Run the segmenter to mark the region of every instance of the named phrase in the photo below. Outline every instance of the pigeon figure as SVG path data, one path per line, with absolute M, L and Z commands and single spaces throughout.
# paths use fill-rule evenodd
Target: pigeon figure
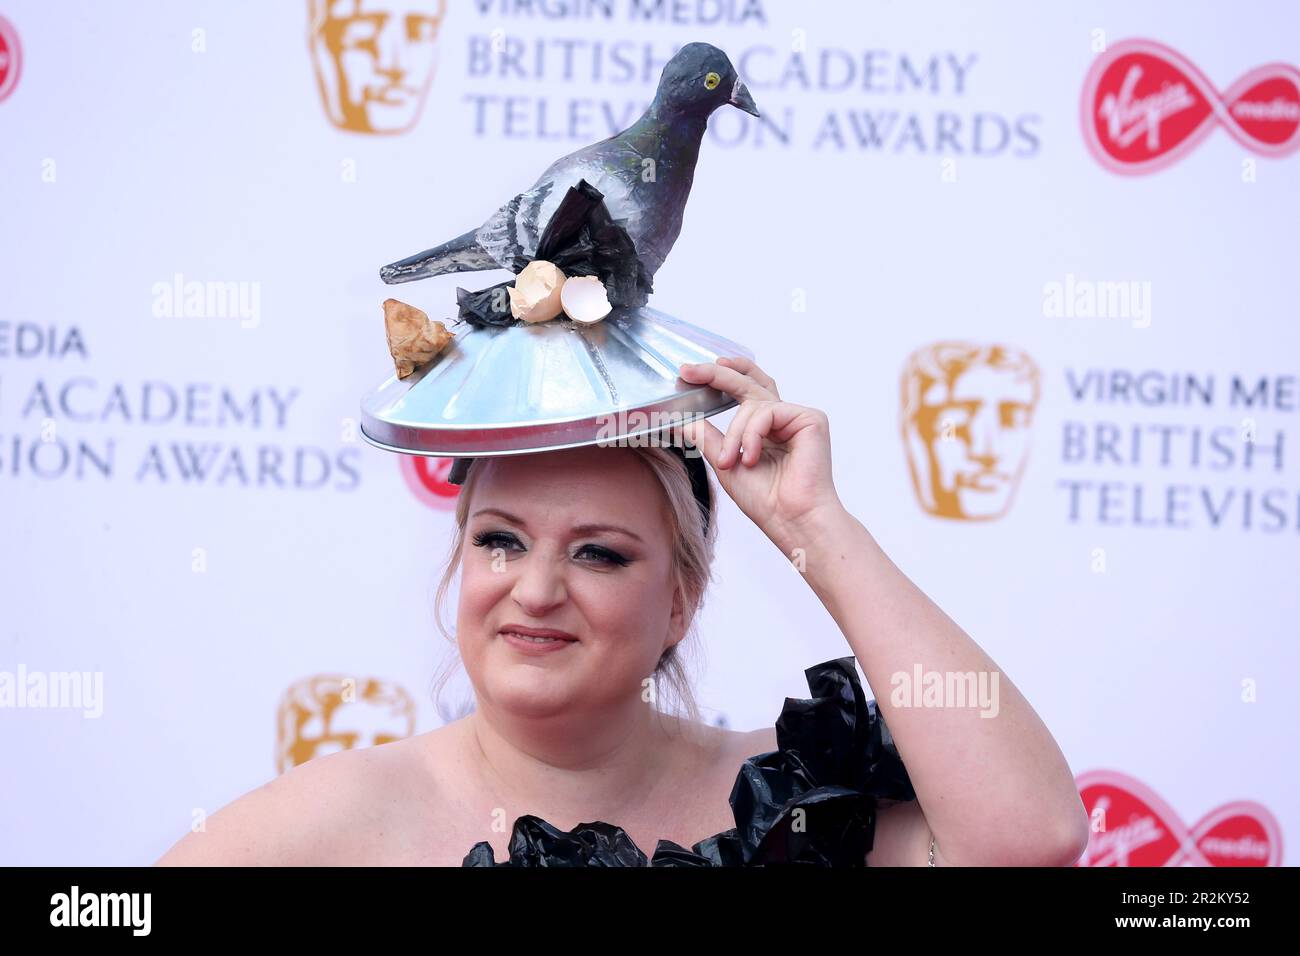
M 723 50 L 699 41 L 683 46 L 664 67 L 653 101 L 643 115 L 626 130 L 564 156 L 550 165 L 531 188 L 513 197 L 479 227 L 432 248 L 381 268 L 382 281 L 394 284 L 450 273 L 505 269 L 517 273 L 535 258 L 540 238 L 569 189 L 584 180 L 601 193 L 611 218 L 622 225 L 632 240 L 646 277 L 651 280 L 678 238 L 708 117 L 725 103 L 758 117 L 756 104 Z

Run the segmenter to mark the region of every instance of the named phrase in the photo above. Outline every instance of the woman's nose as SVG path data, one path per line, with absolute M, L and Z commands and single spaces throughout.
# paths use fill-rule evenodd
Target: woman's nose
M 519 606 L 533 616 L 541 617 L 550 609 L 564 602 L 566 593 L 562 563 L 546 556 L 534 553 L 515 565 L 518 569 L 511 595 Z

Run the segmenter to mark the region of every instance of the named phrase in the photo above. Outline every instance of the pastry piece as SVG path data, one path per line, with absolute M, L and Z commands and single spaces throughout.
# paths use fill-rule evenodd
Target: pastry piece
M 385 323 L 389 348 L 395 363 L 397 378 L 403 379 L 428 362 L 448 345 L 455 336 L 441 321 L 431 321 L 424 311 L 390 297 L 383 302 Z

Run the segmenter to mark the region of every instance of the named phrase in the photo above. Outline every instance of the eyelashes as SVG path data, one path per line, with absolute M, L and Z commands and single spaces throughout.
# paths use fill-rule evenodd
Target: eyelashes
M 507 544 L 514 543 L 518 543 L 514 536 L 496 532 L 480 532 L 472 538 L 473 545 L 480 548 L 489 547 L 494 548 L 499 547 L 503 547 Z
M 582 546 L 574 556 L 590 554 L 597 564 L 623 567 L 630 563 L 629 559 L 611 549 L 599 545 L 590 544 Z M 473 546 L 481 548 L 492 548 L 501 547 L 508 550 L 513 544 L 522 547 L 515 535 L 503 532 L 480 532 L 472 537 Z

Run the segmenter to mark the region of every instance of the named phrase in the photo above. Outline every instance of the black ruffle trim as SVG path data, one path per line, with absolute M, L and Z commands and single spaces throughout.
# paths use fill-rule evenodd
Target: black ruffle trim
M 532 814 L 518 817 L 512 830 L 508 860 L 497 864 L 489 842 L 478 842 L 465 857 L 462 866 L 610 866 L 762 866 L 788 864 L 859 867 L 873 846 L 877 800 L 915 800 L 915 793 L 892 737 L 874 700 L 867 700 L 851 656 L 810 667 L 805 672 L 812 698 L 787 698 L 776 726 L 779 749 L 749 758 L 740 769 L 729 798 L 736 826 L 686 848 L 668 840 L 660 840 L 650 860 L 621 828 L 604 822 L 584 823 L 565 833 Z

